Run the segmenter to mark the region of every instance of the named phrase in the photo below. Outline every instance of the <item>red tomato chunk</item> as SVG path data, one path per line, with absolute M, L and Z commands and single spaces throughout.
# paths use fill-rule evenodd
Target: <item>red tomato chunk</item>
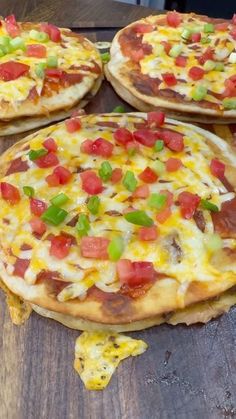
M 83 257 L 89 258 L 104 259 L 108 259 L 108 254 L 107 249 L 109 242 L 109 240 L 105 238 L 101 237 L 91 237 L 85 236 L 87 237 L 82 237 L 81 242 L 81 253 Z
M 10 204 L 13 205 L 17 204 L 20 200 L 20 194 L 18 188 L 17 188 L 13 185 L 10 184 L 6 182 L 1 182 L 0 186 L 1 190 L 1 194 L 2 198 Z

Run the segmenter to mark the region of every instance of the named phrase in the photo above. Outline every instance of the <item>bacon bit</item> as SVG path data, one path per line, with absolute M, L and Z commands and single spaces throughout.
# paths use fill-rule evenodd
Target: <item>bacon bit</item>
M 121 168 L 114 168 L 112 172 L 111 179 L 110 179 L 113 184 L 115 184 L 122 180 L 123 173 Z
M 32 246 L 26 243 L 24 243 L 20 246 L 20 250 L 25 251 L 31 250 L 34 248 Z
M 30 264 L 30 260 L 26 259 L 17 258 L 14 265 L 13 275 L 20 276 L 18 277 L 24 278 L 25 273 L 28 268 Z

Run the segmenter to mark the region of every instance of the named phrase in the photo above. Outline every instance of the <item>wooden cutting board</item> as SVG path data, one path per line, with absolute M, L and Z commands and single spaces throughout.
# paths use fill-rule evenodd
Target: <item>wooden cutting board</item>
M 236 310 L 232 309 L 230 313 L 210 322 L 204 326 L 198 325 L 189 327 L 181 326 L 173 327 L 165 325 L 128 335 L 144 339 L 150 347 L 142 356 L 128 359 L 122 362 L 114 375 L 108 388 L 101 392 L 90 392 L 85 389 L 73 367 L 75 338 L 80 334 L 53 321 L 43 318 L 33 313 L 27 323 L 22 327 L 12 326 L 4 300 L 4 296 L 1 292 L 0 297 L 0 419 L 203 419 L 236 418 Z M 87 106 L 87 112 L 109 112 L 119 104 L 123 104 L 128 112 L 131 108 L 120 99 L 105 81 L 100 91 L 92 103 Z M 33 10 L 39 10 L 40 1 L 30 0 L 23 2 L 24 8 L 21 0 L 19 8 L 22 17 L 30 10 L 30 18 L 37 20 L 37 14 Z M 87 36 L 92 40 L 111 40 L 115 32 L 108 28 L 88 32 Z M 234 141 L 235 127 L 210 126 L 217 134 L 230 141 Z M 0 138 L 0 152 L 25 135 L 21 134 L 17 136 Z M 1 0 L 0 4 L 5 5 L 9 14 L 18 2 Z M 62 10 L 66 0 L 59 2 L 47 2 L 50 11 L 56 5 Z M 102 8 L 107 16 L 112 15 L 113 2 L 106 2 L 106 9 Z M 135 19 L 142 15 L 142 9 L 136 9 Z M 109 20 L 111 28 L 113 22 Z

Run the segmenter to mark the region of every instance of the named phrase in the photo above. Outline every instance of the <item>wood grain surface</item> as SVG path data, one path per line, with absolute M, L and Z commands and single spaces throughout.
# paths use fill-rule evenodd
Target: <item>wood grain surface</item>
M 206 325 L 189 327 L 181 326 L 173 327 L 165 325 L 129 335 L 143 339 L 149 344 L 149 349 L 142 356 L 128 359 L 121 363 L 107 389 L 101 392 L 87 392 L 73 368 L 74 350 L 75 340 L 79 332 L 71 330 L 51 320 L 32 314 L 28 322 L 22 328 L 12 325 L 6 307 L 3 294 L 0 293 L 0 419 L 207 419 L 236 418 L 236 309 Z M 76 22 L 75 9 L 70 9 L 72 4 L 76 5 L 76 10 L 83 10 L 83 20 L 80 16 L 80 27 L 88 26 L 92 27 L 101 26 L 102 18 L 112 16 L 114 6 L 113 2 L 70 1 L 0 0 L 2 14 L 16 12 L 18 18 L 25 19 L 29 16 L 35 20 L 42 16 L 46 20 L 63 22 L 65 10 L 65 26 Z M 122 102 L 105 81 L 102 88 L 93 102 L 87 108 L 87 112 L 100 112 L 109 111 Z M 87 35 L 92 41 L 112 39 L 115 32 L 108 28 L 94 31 L 89 30 Z M 130 12 L 122 21 L 122 25 L 128 23 L 131 15 L 136 18 L 148 13 L 142 9 L 125 5 Z M 24 135 L 0 138 L 0 152 Z M 219 134 L 226 136 L 231 133 L 226 126 L 223 130 L 219 127 Z M 113 27 L 117 21 L 115 15 L 113 20 L 103 21 Z M 116 13 L 124 10 L 121 4 L 115 4 Z M 97 10 L 97 21 L 95 9 L 104 2 L 103 10 Z M 48 16 L 46 13 L 45 4 L 48 8 Z M 43 12 L 40 16 L 41 3 Z M 125 104 L 127 110 L 132 109 Z M 87 2 L 88 8 L 84 7 Z

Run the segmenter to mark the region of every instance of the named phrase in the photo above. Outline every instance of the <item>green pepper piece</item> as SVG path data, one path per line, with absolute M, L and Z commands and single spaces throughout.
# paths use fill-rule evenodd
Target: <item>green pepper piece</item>
M 49 152 L 46 149 L 42 148 L 43 149 L 34 150 L 30 150 L 28 154 L 29 155 L 29 159 L 32 161 L 33 161 L 47 154 Z
M 66 204 L 64 203 L 68 202 L 69 198 L 66 194 L 62 193 L 61 193 L 57 195 L 50 200 L 51 203 L 56 206 L 60 206 Z
M 100 198 L 98 196 L 94 195 L 95 196 L 91 196 L 88 201 L 87 206 L 88 210 L 94 215 L 96 215 L 98 213 L 100 204 Z
M 136 225 L 145 226 L 149 227 L 153 225 L 153 220 L 147 215 L 145 211 L 140 210 L 136 210 L 136 211 L 129 212 L 124 215 L 124 218 L 129 222 Z
M 46 222 L 46 223 L 51 224 L 56 226 L 63 222 L 68 214 L 68 212 L 63 209 L 58 207 L 54 205 L 52 205 L 47 208 L 47 210 L 41 215 L 41 219 Z
M 75 227 L 76 227 L 77 233 L 78 233 L 80 237 L 87 236 L 90 229 L 90 225 L 89 220 L 86 214 L 80 214 L 79 217 L 78 221 Z
M 117 236 L 109 243 L 108 247 L 107 251 L 108 250 L 109 259 L 115 262 L 115 261 L 119 260 L 124 250 L 124 242 L 121 236 Z
M 128 170 L 125 175 L 123 179 L 123 185 L 128 191 L 133 192 L 136 190 L 137 184 L 138 183 L 135 177 L 133 172 Z

